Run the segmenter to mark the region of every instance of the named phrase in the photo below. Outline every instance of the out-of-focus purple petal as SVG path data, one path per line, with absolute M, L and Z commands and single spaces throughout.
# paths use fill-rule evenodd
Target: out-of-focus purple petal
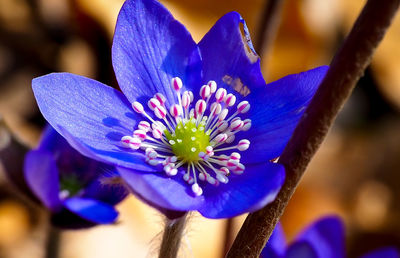
M 25 158 L 24 169 L 24 175 L 27 183 L 30 188 L 39 200 L 48 208 L 53 211 L 59 210 L 61 203 L 59 197 L 60 186 L 59 185 L 59 176 L 58 171 L 55 160 L 50 152 L 33 150 L 27 153 Z
M 387 248 L 382 248 L 368 253 L 360 257 L 363 258 L 398 258 L 400 257 L 399 250 L 393 247 L 385 247 Z
M 108 204 L 114 205 L 118 203 L 124 199 L 128 193 L 127 189 L 123 186 L 122 180 L 120 176 L 117 172 L 115 168 L 112 170 L 108 170 L 104 171 L 97 176 L 95 180 L 92 180 L 88 186 L 86 186 L 83 197 L 86 198 L 95 199 Z
M 333 216 L 328 216 L 330 217 L 325 217 L 317 221 L 311 225 L 302 233 L 297 237 L 297 241 L 305 241 L 311 244 L 317 255 L 321 258 L 341 258 L 345 257 L 345 235 L 344 226 L 342 222 L 339 217 Z
M 107 224 L 113 223 L 117 219 L 118 213 L 112 206 L 93 199 L 81 198 L 76 197 L 72 197 L 65 200 L 64 205 L 67 209 L 81 217 L 85 219 L 94 223 Z
M 204 187 L 203 193 L 205 203 L 197 210 L 204 216 L 210 218 L 226 218 L 236 216 L 240 214 L 257 210 L 263 207 L 274 200 L 280 189 L 284 181 L 285 175 L 284 168 L 279 164 L 266 162 L 246 167 L 244 174 L 237 176 L 233 175 L 229 177 L 230 181 L 226 184 L 221 183 L 216 187 L 212 185 L 208 184 Z
M 47 120 L 72 146 L 83 154 L 91 158 L 101 161 L 145 171 L 153 171 L 152 167 L 145 163 L 143 154 L 139 152 L 120 147 L 120 140 L 122 136 L 128 135 L 132 135 L 132 130 L 141 119 L 132 109 L 130 104 L 120 92 L 112 88 L 93 80 L 81 76 L 65 73 L 56 73 L 47 75 L 34 79 L 32 83 L 35 96 L 40 109 L 42 113 Z
M 250 130 L 240 133 L 241 137 L 249 139 L 251 143 L 250 148 L 246 151 L 242 152 L 242 162 L 246 164 L 267 161 L 277 157 L 281 154 L 292 134 L 297 124 L 327 71 L 328 67 L 322 66 L 302 73 L 290 75 L 269 84 L 264 88 L 259 88 L 255 90 L 248 96 L 248 100 L 251 106 L 248 115 L 252 122 L 252 126 Z
M 122 90 L 130 101 L 148 101 L 155 93 L 160 92 L 170 100 L 176 99 L 176 95 L 171 87 L 171 79 L 174 77 L 180 77 L 185 85 L 201 84 L 201 68 L 200 55 L 197 47 L 190 34 L 182 24 L 175 20 L 168 10 L 157 1 L 151 0 L 127 0 L 124 4 L 119 14 L 113 41 L 112 52 L 112 56 L 113 64 L 117 79 Z
M 284 257 L 287 258 L 323 258 L 328 257 L 323 255 L 321 257 L 320 254 L 316 252 L 315 247 L 315 246 L 310 243 L 306 241 L 298 241 L 289 246 Z

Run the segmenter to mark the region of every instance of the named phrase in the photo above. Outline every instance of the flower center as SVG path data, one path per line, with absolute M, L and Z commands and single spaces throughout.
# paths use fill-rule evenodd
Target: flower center
M 171 134 L 168 130 L 165 131 L 165 135 L 171 145 L 171 149 L 177 158 L 186 162 L 195 162 L 200 160 L 199 153 L 206 151 L 206 147 L 210 145 L 209 139 L 210 131 L 205 132 L 204 123 L 201 123 L 197 126 L 194 119 L 190 119 L 186 124 L 179 122 L 175 129 L 175 133 Z
M 242 101 L 236 106 L 236 110 L 229 116 L 229 109 L 235 105 L 236 99 L 235 95 L 227 93 L 226 89 L 217 87 L 215 81 L 211 81 L 206 85 L 202 86 L 199 93 L 200 97 L 195 103 L 193 92 L 185 91 L 181 95 L 182 82 L 180 78 L 174 77 L 171 84 L 176 93 L 177 101 L 173 103 L 167 103 L 167 99 L 160 93 L 155 94 L 147 103 L 149 109 L 154 113 L 154 117 L 148 114 L 141 103 L 135 101 L 132 105 L 134 111 L 144 116 L 147 120 L 140 121 L 132 136 L 128 135 L 121 138 L 122 147 L 144 151 L 147 163 L 154 166 L 162 166 L 164 172 L 169 176 L 176 176 L 179 172 L 187 183 L 191 185 L 193 193 L 197 196 L 202 195 L 203 191 L 201 185 L 208 183 L 217 187 L 221 183 L 227 184 L 231 173 L 238 175 L 244 173 L 245 167 L 240 161 L 241 155 L 237 152 L 229 152 L 233 150 L 244 151 L 249 148 L 251 142 L 246 139 L 236 139 L 237 132 L 250 130 L 252 120 L 248 119 L 243 120 L 238 116 L 246 113 L 251 105 L 246 101 Z M 198 179 L 205 182 L 200 183 Z

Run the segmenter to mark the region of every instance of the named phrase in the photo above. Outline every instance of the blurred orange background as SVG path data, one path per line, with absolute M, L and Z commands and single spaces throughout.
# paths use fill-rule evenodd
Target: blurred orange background
M 392 245 L 400 247 L 400 50 L 400 19 L 398 15 L 366 72 L 309 167 L 282 219 L 283 226 L 290 239 L 311 221 L 325 214 L 338 214 L 345 220 L 347 229 L 347 247 L 350 258 L 378 247 Z M 29 146 L 35 146 L 45 123 L 38 110 L 31 89 L 32 78 L 54 71 L 65 71 L 90 77 L 117 88 L 110 60 L 110 51 L 116 18 L 124 0 L 0 0 L 0 114 L 17 138 Z M 327 0 L 287 0 L 284 4 L 277 35 L 270 51 L 261 54 L 263 72 L 267 83 L 288 74 L 300 72 L 321 65 L 328 64 L 353 24 L 365 1 Z M 117 225 L 96 227 L 92 229 L 62 232 L 61 258 L 105 257 L 156 257 L 163 225 L 163 216 L 131 196 L 117 207 L 121 214 Z M 27 257 L 42 257 L 48 224 L 46 212 L 23 199 L 7 181 L 0 166 L 0 257 L 22 258 Z M 220 16 L 230 11 L 238 11 L 245 18 L 254 40 L 257 33 L 266 1 L 258 0 L 237 1 L 231 0 L 220 1 L 204 0 L 199 1 L 163 0 L 162 2 L 191 32 L 195 41 L 199 41 Z M 193 213 L 186 231 L 181 252 L 181 257 L 222 257 L 226 220 L 210 220 Z M 238 231 L 244 219 L 245 215 L 234 219 L 233 235 Z

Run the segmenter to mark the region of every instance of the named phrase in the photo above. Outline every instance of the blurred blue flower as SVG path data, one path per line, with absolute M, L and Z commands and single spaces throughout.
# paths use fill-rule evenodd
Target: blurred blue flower
M 113 67 L 122 92 L 90 79 L 67 73 L 50 74 L 33 80 L 33 90 L 41 112 L 51 125 L 77 150 L 88 157 L 119 166 L 119 172 L 134 194 L 171 218 L 187 211 L 196 210 L 208 218 L 225 218 L 257 210 L 274 200 L 284 181 L 284 169 L 281 165 L 270 161 L 280 156 L 296 125 L 326 72 L 328 67 L 321 67 L 302 73 L 288 76 L 266 85 L 260 70 L 260 60 L 253 48 L 245 22 L 238 13 L 233 12 L 223 15 L 197 45 L 183 25 L 173 18 L 170 12 L 158 2 L 153 0 L 126 0 L 118 17 L 112 49 Z
M 27 153 L 24 166 L 24 176 L 27 184 L 35 196 L 52 214 L 51 219 L 54 225 L 61 227 L 72 228 L 86 227 L 98 224 L 107 224 L 112 223 L 116 220 L 118 213 L 113 206 L 119 202 L 126 196 L 127 192 L 125 188 L 120 184 L 121 180 L 115 168 L 109 165 L 92 160 L 83 156 L 74 149 L 52 128 L 48 126 L 43 135 L 38 148 Z
M 327 216 L 318 220 L 309 226 L 288 245 L 286 242 L 283 230 L 280 224 L 278 224 L 264 249 L 263 250 L 261 256 L 263 258 L 290 258 L 294 257 L 299 258 L 342 258 L 346 257 L 345 252 L 345 234 L 344 225 L 340 218 L 333 216 Z M 396 248 L 389 247 L 385 248 L 379 249 L 362 256 L 362 258 L 399 258 L 399 254 Z

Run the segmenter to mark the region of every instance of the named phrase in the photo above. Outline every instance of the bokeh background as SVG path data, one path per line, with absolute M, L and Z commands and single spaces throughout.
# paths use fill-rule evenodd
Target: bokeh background
M 329 134 L 310 165 L 282 219 L 283 225 L 289 240 L 306 225 L 320 216 L 333 213 L 341 216 L 345 221 L 347 230 L 347 252 L 351 258 L 381 246 L 400 246 L 400 46 L 400 16 L 398 16 L 377 51 L 370 66 L 341 112 Z M 0 115 L 12 131 L 13 135 L 25 145 L 32 147 L 36 145 L 45 122 L 37 108 L 31 89 L 32 78 L 56 71 L 66 71 L 90 77 L 117 88 L 111 64 L 110 51 L 116 18 L 123 0 L 0 0 Z M 359 0 L 285 0 L 283 7 L 279 29 L 269 52 L 261 53 L 263 70 L 266 81 L 270 82 L 287 74 L 300 72 L 321 65 L 328 64 L 354 22 L 365 1 Z M 163 225 L 163 216 L 131 196 L 117 207 L 121 214 L 117 225 L 96 227 L 92 229 L 62 232 L 60 258 L 110 257 L 156 257 Z M 0 165 L 0 258 L 43 257 L 48 228 L 46 211 L 27 201 L 5 177 L 4 169 Z M 247 22 L 253 39 L 257 36 L 264 8 L 268 0 L 249 0 L 245 1 L 225 0 L 161 0 L 175 16 L 186 26 L 198 42 L 220 16 L 232 10 L 240 12 Z M 197 214 L 193 214 L 184 239 L 182 257 L 222 257 L 227 221 L 205 219 Z M 235 235 L 245 217 L 234 218 L 231 238 Z M 20 156 L 13 160 L 16 164 L 24 158 Z

